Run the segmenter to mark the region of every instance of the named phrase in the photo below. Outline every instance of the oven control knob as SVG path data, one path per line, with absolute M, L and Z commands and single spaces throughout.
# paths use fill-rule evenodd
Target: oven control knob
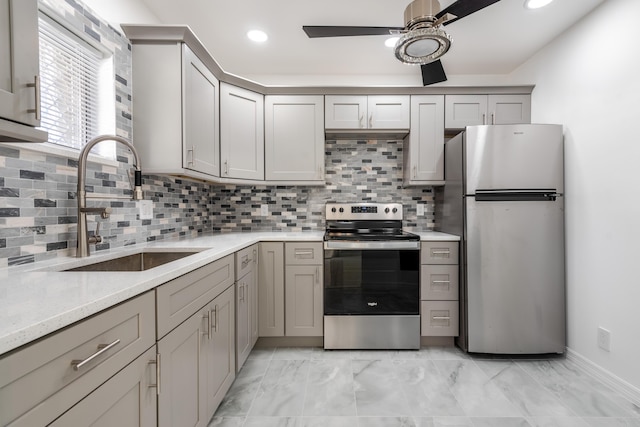
M 336 212 L 336 208 L 334 206 L 332 209 L 331 207 L 331 212 L 335 213 Z
M 393 208 L 392 211 L 394 213 L 398 212 L 397 211 L 397 208 Z
M 386 208 L 385 209 L 385 213 L 387 213 L 388 214 L 390 210 L 388 207 Z
M 340 207 L 342 208 L 339 208 L 339 212 L 342 213 L 344 212 L 344 208 Z

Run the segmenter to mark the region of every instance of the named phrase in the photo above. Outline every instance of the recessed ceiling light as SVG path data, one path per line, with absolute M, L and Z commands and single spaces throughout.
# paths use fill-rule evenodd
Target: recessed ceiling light
M 385 46 L 388 47 L 394 47 L 399 39 L 399 37 L 391 37 L 385 40 Z
M 252 30 L 247 33 L 247 36 L 250 40 L 261 43 L 267 41 L 268 37 L 266 33 L 260 30 Z
M 524 5 L 525 8 L 530 9 L 537 9 L 545 6 L 551 3 L 554 0 L 525 0 Z

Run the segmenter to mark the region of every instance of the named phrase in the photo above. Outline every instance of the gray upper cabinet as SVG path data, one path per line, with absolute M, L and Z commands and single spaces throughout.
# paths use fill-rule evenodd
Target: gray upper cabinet
M 468 126 L 477 125 L 531 123 L 531 95 L 507 94 L 505 95 L 447 95 L 445 101 L 445 129 L 462 129 Z
M 418 95 L 411 97 L 411 122 L 410 133 L 404 138 L 404 185 L 410 185 L 428 184 L 426 185 L 444 184 L 444 95 Z
M 295 181 L 324 182 L 324 112 L 322 96 L 285 95 L 266 95 L 265 100 L 265 177 L 267 181 Z
M 40 93 L 39 68 L 38 12 L 36 0 L 0 0 L 0 69 L 0 142 L 41 142 L 47 140 L 47 133 L 33 128 L 40 125 Z
M 410 97 L 406 95 L 382 95 L 358 96 L 326 95 L 325 100 L 325 129 L 409 129 L 410 114 L 409 101 Z
M 226 178 L 234 178 L 260 180 L 264 180 L 264 96 L 254 92 L 225 83 L 221 83 L 220 109 L 221 121 L 220 133 L 221 165 L 221 177 Z
M 219 106 L 219 82 L 211 72 L 186 44 L 177 42 L 138 42 L 133 42 L 133 93 L 134 99 L 133 126 L 135 130 L 135 145 L 142 158 L 145 173 L 174 174 L 203 179 L 209 179 L 220 175 Z

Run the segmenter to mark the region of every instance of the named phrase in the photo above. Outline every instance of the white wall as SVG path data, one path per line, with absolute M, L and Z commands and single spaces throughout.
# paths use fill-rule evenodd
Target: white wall
M 640 0 L 608 0 L 513 73 L 512 80 L 534 82 L 536 86 L 532 99 L 533 122 L 564 123 L 565 134 L 568 327 L 568 346 L 570 350 L 632 385 L 632 391 L 640 391 L 640 183 L 640 26 L 637 21 L 640 14 Z M 599 325 L 611 331 L 611 352 L 598 348 L 596 338 Z

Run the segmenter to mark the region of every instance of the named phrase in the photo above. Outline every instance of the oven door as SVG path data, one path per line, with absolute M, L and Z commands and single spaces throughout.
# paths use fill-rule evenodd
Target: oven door
M 358 316 L 363 315 L 419 315 L 419 271 L 420 267 L 419 249 L 324 249 L 324 314 L 329 316 L 344 315 Z

